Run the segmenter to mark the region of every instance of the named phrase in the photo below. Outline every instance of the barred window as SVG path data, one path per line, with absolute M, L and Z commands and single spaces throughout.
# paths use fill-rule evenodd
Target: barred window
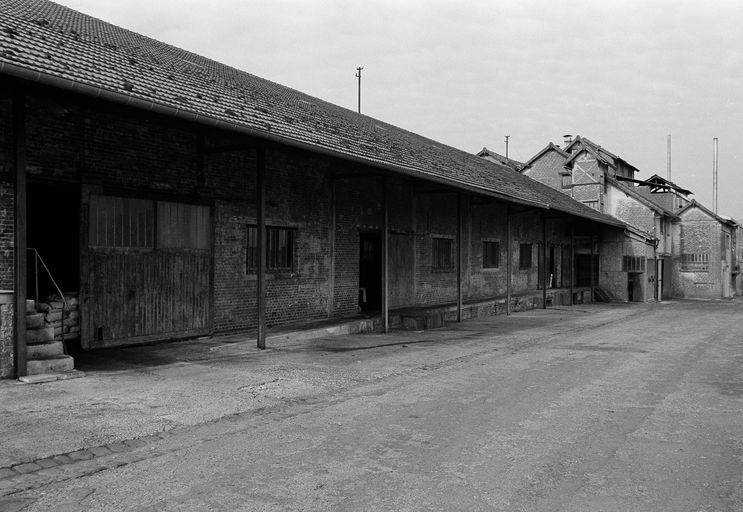
M 645 272 L 645 258 L 642 256 L 629 256 L 625 255 L 623 258 L 623 271 L 628 272 Z
M 682 253 L 681 271 L 686 272 L 709 272 L 709 253 Z
M 454 268 L 453 253 L 453 240 L 446 238 L 432 238 L 432 270 L 450 270 Z
M 483 268 L 498 268 L 500 265 L 500 251 L 499 242 L 489 241 L 483 241 L 482 244 L 483 261 L 482 264 Z
M 562 188 L 570 188 L 572 185 L 572 176 L 569 174 L 562 174 L 561 179 L 561 184 Z
M 272 272 L 294 272 L 295 245 L 296 230 L 292 228 L 278 227 L 270 227 L 266 226 L 266 270 Z M 257 273 L 258 263 L 258 229 L 256 225 L 249 225 L 248 230 L 247 259 L 247 263 L 246 267 L 249 274 L 253 274 Z
M 532 243 L 520 243 L 519 260 L 519 268 L 524 269 L 531 268 L 532 264 Z

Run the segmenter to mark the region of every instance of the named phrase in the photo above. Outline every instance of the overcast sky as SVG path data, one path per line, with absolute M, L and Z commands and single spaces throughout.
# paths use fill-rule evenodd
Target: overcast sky
M 719 213 L 743 219 L 743 1 L 513 1 L 366 0 L 362 1 L 239 0 L 60 0 L 64 4 L 88 14 L 354 110 L 357 105 L 356 67 L 362 66 L 362 113 L 473 153 L 484 147 L 505 154 L 504 135 L 510 135 L 509 156 L 524 162 L 552 141 L 562 145 L 563 134 L 584 135 L 641 169 L 640 179 L 656 174 L 667 177 L 667 135 L 672 135 L 672 181 L 692 190 L 699 201 L 712 208 L 713 136 L 719 139 Z

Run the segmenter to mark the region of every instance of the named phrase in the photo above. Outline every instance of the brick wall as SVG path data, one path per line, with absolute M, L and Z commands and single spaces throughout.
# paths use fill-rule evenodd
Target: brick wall
M 676 248 L 673 253 L 672 263 L 673 267 L 673 294 L 677 297 L 700 298 L 720 298 L 722 294 L 721 279 L 722 271 L 721 258 L 722 227 L 719 222 L 697 208 L 691 208 L 683 213 L 678 223 L 679 229 L 678 243 L 674 244 Z M 683 253 L 694 254 L 707 254 L 709 259 L 708 271 L 691 271 L 684 268 L 682 257 Z
M 525 170 L 524 174 L 535 180 L 545 184 L 553 188 L 564 192 L 570 195 L 570 188 L 563 189 L 562 184 L 562 177 L 559 173 L 564 170 L 563 165 L 566 159 L 555 150 L 551 150 L 546 152 L 530 165 L 529 169 Z

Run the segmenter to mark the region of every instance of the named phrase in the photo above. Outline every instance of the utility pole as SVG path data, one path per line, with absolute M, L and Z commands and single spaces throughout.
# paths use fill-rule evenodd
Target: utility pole
M 505 157 L 508 158 L 508 152 L 509 140 L 510 136 L 506 134 L 505 139 Z
M 716 215 L 718 212 L 718 138 L 714 136 L 713 141 L 713 210 Z
M 358 113 L 361 113 L 361 80 L 363 67 L 357 67 L 357 72 L 355 76 L 358 78 Z

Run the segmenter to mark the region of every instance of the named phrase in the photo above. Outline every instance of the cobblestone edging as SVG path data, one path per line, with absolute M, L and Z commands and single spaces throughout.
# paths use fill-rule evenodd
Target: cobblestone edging
M 135 439 L 126 440 L 56 455 L 0 468 L 0 497 L 85 475 L 130 464 L 152 456 L 154 453 L 142 452 L 140 449 L 166 438 L 168 433 L 164 432 Z

